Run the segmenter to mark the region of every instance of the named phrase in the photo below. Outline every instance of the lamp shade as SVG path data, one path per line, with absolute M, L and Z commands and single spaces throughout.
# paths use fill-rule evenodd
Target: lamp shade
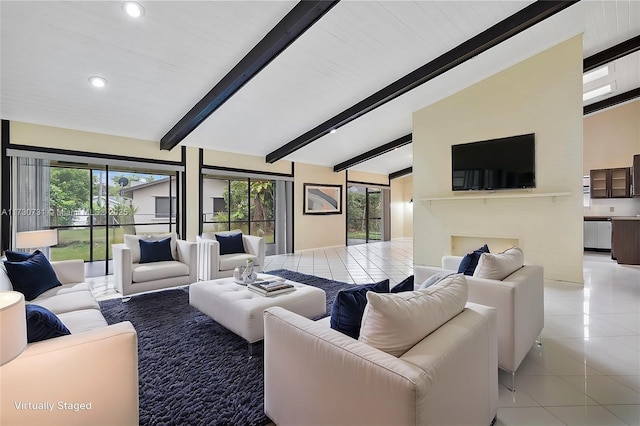
M 53 246 L 58 243 L 57 229 L 51 229 L 49 230 L 28 231 L 22 232 L 16 232 L 16 248 L 40 248 Z
M 0 292 L 0 365 L 3 365 L 17 357 L 24 349 L 27 343 L 26 314 L 25 307 L 25 302 L 23 294 L 15 291 L 8 291 L 4 292 Z

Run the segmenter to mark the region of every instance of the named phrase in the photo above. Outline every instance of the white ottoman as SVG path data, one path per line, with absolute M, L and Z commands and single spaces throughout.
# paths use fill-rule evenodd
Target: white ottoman
M 232 278 L 223 278 L 214 280 L 197 282 L 190 285 L 189 292 L 189 303 L 194 307 L 231 331 L 244 338 L 250 344 L 262 340 L 264 336 L 263 313 L 265 309 L 274 306 L 279 306 L 308 318 L 312 318 L 326 313 L 326 294 L 322 289 L 287 280 L 286 282 L 295 286 L 295 291 L 289 293 L 267 297 L 248 290 L 246 286 L 236 284 Z

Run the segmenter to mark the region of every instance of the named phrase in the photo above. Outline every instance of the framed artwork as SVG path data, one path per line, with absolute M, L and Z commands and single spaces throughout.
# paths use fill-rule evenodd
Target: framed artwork
M 303 213 L 306 214 L 317 215 L 338 214 L 342 214 L 342 185 L 326 185 L 320 184 L 304 183 L 304 200 Z

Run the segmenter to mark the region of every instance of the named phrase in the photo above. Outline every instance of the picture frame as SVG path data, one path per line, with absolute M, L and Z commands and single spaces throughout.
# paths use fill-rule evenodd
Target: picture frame
M 308 215 L 323 215 L 342 214 L 342 185 L 304 183 L 303 214 Z

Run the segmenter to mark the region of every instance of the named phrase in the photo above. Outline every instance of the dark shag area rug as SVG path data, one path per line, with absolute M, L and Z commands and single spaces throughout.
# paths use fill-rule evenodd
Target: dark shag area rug
M 263 399 L 264 395 L 263 364 L 261 348 L 257 348 L 256 355 L 250 358 L 246 341 L 189 305 L 187 287 L 134 296 L 127 303 L 117 299 L 100 302 L 102 313 L 109 324 L 130 320 L 137 332 L 138 340 L 139 364 L 140 425 L 263 425 L 270 422 L 264 413 Z M 327 293 L 327 316 L 338 291 L 349 284 L 281 269 L 267 272 L 288 279 L 321 288 Z

